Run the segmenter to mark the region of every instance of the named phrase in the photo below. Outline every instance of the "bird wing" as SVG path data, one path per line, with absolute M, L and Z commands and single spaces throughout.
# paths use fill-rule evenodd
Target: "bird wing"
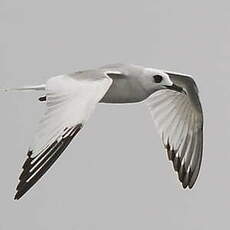
M 167 89 L 160 90 L 150 96 L 146 101 L 158 129 L 162 138 L 163 143 L 167 151 L 169 160 L 173 162 L 174 169 L 178 172 L 178 176 L 184 188 L 188 187 L 192 188 L 198 176 L 202 159 L 203 145 L 203 116 L 202 109 L 198 95 L 198 89 L 194 81 L 191 77 L 173 73 L 167 72 L 173 83 L 183 88 L 186 94 Z
M 112 83 L 112 80 L 105 73 L 95 71 L 91 73 L 78 73 L 54 77 L 48 80 L 46 87 L 46 102 L 47 108 L 40 122 L 33 141 L 29 149 L 27 159 L 23 166 L 23 171 L 19 178 L 20 181 L 17 187 L 17 192 L 14 199 L 19 199 L 40 179 L 53 164 L 65 149 L 74 137 L 80 130 L 88 119 L 97 104 L 108 90 Z

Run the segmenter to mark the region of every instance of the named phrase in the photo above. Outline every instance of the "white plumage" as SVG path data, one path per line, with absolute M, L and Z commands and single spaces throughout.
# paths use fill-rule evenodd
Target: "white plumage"
M 188 187 L 192 188 L 197 178 L 200 168 L 202 158 L 203 144 L 203 115 L 196 84 L 191 77 L 181 74 L 133 65 L 116 64 L 104 66 L 98 69 L 82 71 L 50 78 L 45 85 L 32 86 L 2 90 L 7 91 L 17 90 L 21 91 L 32 90 L 44 91 L 45 96 L 43 96 L 38 100 L 46 102 L 46 110 L 39 124 L 32 143 L 29 148 L 28 157 L 23 166 L 23 171 L 19 178 L 20 181 L 17 187 L 17 193 L 14 199 L 20 199 L 46 172 L 53 164 L 75 136 L 85 124 L 94 110 L 97 103 L 132 103 L 145 101 L 149 108 L 162 138 L 163 143 L 168 153 L 169 160 L 173 162 L 174 169 L 178 172 L 179 179 L 182 183 L 184 188 Z

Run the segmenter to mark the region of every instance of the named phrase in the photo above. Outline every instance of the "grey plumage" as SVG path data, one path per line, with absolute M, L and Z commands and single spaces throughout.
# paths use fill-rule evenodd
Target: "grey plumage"
M 192 188 L 198 176 L 202 160 L 203 144 L 203 114 L 201 105 L 198 94 L 198 89 L 193 79 L 189 76 L 174 73 L 166 72 L 174 83 L 175 84 L 183 88 L 187 95 L 167 90 L 163 91 L 159 91 L 152 95 L 147 101 L 148 105 L 150 106 L 153 117 L 162 137 L 163 142 L 167 151 L 169 159 L 173 162 L 174 169 L 178 172 L 178 176 L 184 188 L 188 187 Z
M 178 176 L 184 188 L 188 187 L 192 188 L 196 180 L 199 173 L 202 158 L 203 144 L 203 115 L 198 93 L 198 89 L 193 79 L 189 76 L 172 72 L 134 65 L 118 64 L 104 66 L 100 68 L 72 73 L 50 78 L 45 85 L 33 86 L 3 90 L 4 91 L 17 90 L 21 91 L 32 90 L 39 90 L 44 91 L 39 100 L 46 103 L 47 109 L 39 124 L 37 131 L 28 152 L 28 157 L 23 167 L 23 171 L 19 179 L 20 181 L 17 187 L 17 192 L 15 199 L 21 198 L 45 173 L 57 159 L 78 132 L 86 123 L 93 111 L 97 103 L 133 103 L 145 101 L 148 106 L 159 131 L 164 145 L 167 151 L 168 157 L 173 163 L 174 169 L 178 172 Z

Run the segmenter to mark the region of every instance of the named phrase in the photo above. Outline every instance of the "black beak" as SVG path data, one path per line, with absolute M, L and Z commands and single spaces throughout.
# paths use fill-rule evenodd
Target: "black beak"
M 186 91 L 181 87 L 178 86 L 174 84 L 171 86 L 166 86 L 166 88 L 172 90 L 182 93 L 186 95 Z

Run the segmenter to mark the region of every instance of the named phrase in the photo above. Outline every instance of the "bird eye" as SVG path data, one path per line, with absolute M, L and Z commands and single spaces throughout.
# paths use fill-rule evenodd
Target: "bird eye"
M 155 84 L 156 83 L 160 83 L 163 79 L 163 77 L 159 75 L 154 75 L 156 76 L 153 76 Z

